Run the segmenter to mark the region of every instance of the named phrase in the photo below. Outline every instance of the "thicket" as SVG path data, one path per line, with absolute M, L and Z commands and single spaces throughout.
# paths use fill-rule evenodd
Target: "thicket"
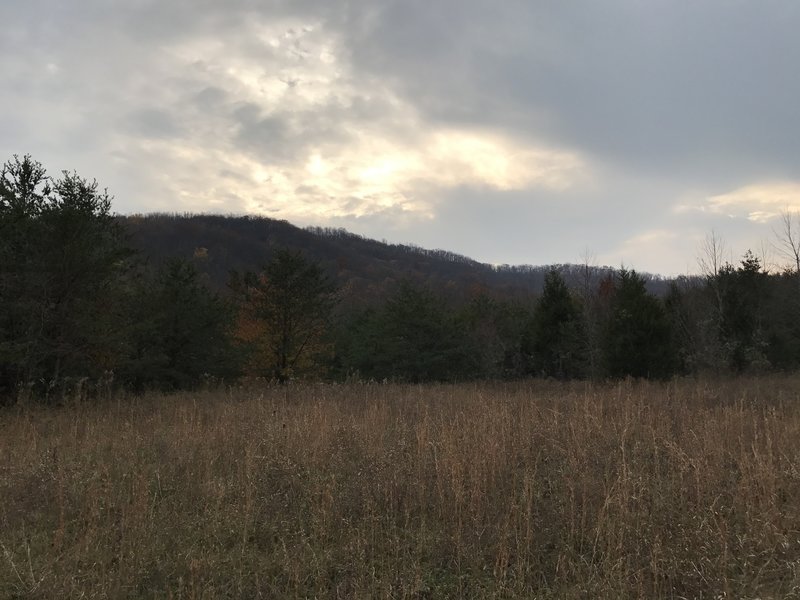
M 644 277 L 631 270 L 586 270 L 582 282 L 555 269 L 547 274 L 541 294 L 508 299 L 480 286 L 464 298 L 408 280 L 384 287 L 389 291 L 365 304 L 343 285 L 337 289 L 324 269 L 298 251 L 277 250 L 253 272 L 231 272 L 227 291 L 215 291 L 193 261 L 173 259 L 152 263 L 131 250 L 126 230 L 111 212 L 111 198 L 96 183 L 67 172 L 53 179 L 29 155 L 6 162 L 0 173 L 0 397 L 5 403 L 33 397 L 57 401 L 69 395 L 100 394 L 112 388 L 178 390 L 245 376 L 281 381 L 296 379 L 354 379 L 416 382 L 549 377 L 560 379 L 661 378 L 700 372 L 741 373 L 796 369 L 800 364 L 800 275 L 795 268 L 770 274 L 750 251 L 735 265 L 719 260 L 715 251 L 703 278 L 673 280 L 665 297 L 649 293 Z M 796 248 L 790 226 L 784 241 Z

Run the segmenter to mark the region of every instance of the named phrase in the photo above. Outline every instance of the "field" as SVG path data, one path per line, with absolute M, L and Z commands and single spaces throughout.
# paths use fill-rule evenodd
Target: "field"
M 55 408 L 12 408 L 0 413 L 0 598 L 800 598 L 800 378 L 788 376 L 730 380 L 682 380 L 669 383 L 569 384 L 542 382 L 415 386 L 362 384 L 243 388 L 170 396 L 118 397 Z

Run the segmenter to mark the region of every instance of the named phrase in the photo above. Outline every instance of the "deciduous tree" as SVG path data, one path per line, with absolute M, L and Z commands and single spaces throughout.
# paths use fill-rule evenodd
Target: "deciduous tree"
M 240 337 L 253 345 L 255 363 L 250 360 L 255 372 L 282 382 L 294 377 L 318 370 L 322 364 L 321 356 L 327 349 L 326 335 L 329 329 L 331 313 L 336 301 L 333 286 L 319 265 L 307 260 L 298 252 L 282 249 L 277 251 L 261 273 L 233 274 L 231 286 L 238 294 L 240 301 Z

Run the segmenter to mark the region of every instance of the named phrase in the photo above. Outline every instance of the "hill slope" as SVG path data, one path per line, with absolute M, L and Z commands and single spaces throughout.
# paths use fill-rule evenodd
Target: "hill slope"
M 338 285 L 348 291 L 351 297 L 365 303 L 381 297 L 403 279 L 409 279 L 440 291 L 453 300 L 465 299 L 480 293 L 509 298 L 521 298 L 540 292 L 546 272 L 553 266 L 492 266 L 445 250 L 430 250 L 411 245 L 390 244 L 366 238 L 341 229 L 301 228 L 284 221 L 252 216 L 188 215 L 151 214 L 118 217 L 130 233 L 132 246 L 154 263 L 173 256 L 193 261 L 214 288 L 225 289 L 231 269 L 256 271 L 268 261 L 277 247 L 302 251 L 305 256 L 321 264 Z M 567 280 L 574 286 L 582 285 L 587 280 L 594 281 L 614 271 L 609 267 L 593 267 L 588 273 L 584 265 L 558 265 Z M 663 278 L 647 276 L 652 291 L 658 293 L 665 289 L 667 282 Z

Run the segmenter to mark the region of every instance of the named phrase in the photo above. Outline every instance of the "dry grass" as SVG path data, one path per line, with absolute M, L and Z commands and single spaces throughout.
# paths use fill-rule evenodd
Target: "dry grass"
M 116 400 L 102 405 L 0 412 L 0 598 L 779 598 L 800 597 L 800 379 L 787 377 L 713 382 L 705 381 L 598 386 L 539 383 L 442 386 L 322 385 Z

